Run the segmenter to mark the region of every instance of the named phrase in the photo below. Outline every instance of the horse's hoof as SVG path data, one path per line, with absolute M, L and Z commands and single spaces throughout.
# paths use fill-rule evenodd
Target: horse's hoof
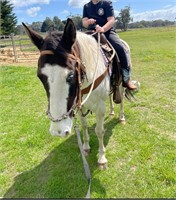
M 103 163 L 102 165 L 102 163 L 98 163 L 98 168 L 101 170 L 106 170 L 108 166 L 107 167 L 107 163 Z
M 119 118 L 119 123 L 123 125 L 127 124 L 126 123 L 126 120 L 120 120 Z
M 109 115 L 111 116 L 114 116 L 115 114 L 115 112 L 113 111 L 112 112 L 111 111 Z
M 87 156 L 90 154 L 91 150 L 89 149 L 84 149 L 84 155 Z

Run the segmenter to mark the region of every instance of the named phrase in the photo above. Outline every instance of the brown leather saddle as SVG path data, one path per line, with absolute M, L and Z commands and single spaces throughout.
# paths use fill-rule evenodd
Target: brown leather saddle
M 106 37 L 102 32 L 100 35 L 100 46 L 103 52 L 106 57 L 106 58 L 110 65 L 111 63 L 112 65 L 112 67 L 110 75 L 111 79 L 111 87 L 119 85 L 117 86 L 119 86 L 122 80 L 121 73 L 121 66 L 119 58 L 116 52 L 114 53 L 115 50 L 109 42 Z M 96 32 L 92 31 L 86 31 L 85 33 L 89 35 L 92 35 L 98 42 L 98 34 L 92 34 Z M 113 53 L 114 55 L 112 58 Z

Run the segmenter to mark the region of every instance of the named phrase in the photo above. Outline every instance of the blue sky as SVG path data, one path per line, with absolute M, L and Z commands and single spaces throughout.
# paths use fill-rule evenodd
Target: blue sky
M 14 10 L 13 10 L 16 15 L 18 20 L 18 24 L 21 24 L 21 22 L 30 23 L 40 21 L 44 21 L 47 16 L 53 19 L 54 16 L 58 16 L 62 20 L 66 19 L 70 14 L 75 15 L 82 15 L 82 9 L 84 4 L 90 0 L 9 0 L 14 6 Z M 176 17 L 176 0 L 112 0 L 116 16 L 118 15 L 120 10 L 127 6 L 131 6 L 131 15 L 134 21 L 149 20 L 154 20 L 159 19 L 175 21 Z

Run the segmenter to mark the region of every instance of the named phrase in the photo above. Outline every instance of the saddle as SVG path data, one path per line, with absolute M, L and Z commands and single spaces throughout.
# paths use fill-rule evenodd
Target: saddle
M 118 56 L 115 50 L 109 42 L 106 37 L 102 32 L 100 35 L 100 46 L 102 50 L 104 55 L 105 55 L 105 59 L 108 61 L 109 65 L 112 65 L 112 68 L 110 73 L 111 83 L 111 88 L 116 87 L 114 86 L 119 86 L 122 80 L 121 73 L 120 74 L 121 68 L 120 61 Z M 85 33 L 89 35 L 91 35 L 98 41 L 98 33 L 92 35 L 92 33 L 95 33 L 92 31 L 86 31 Z M 113 55 L 114 53 L 114 57 Z

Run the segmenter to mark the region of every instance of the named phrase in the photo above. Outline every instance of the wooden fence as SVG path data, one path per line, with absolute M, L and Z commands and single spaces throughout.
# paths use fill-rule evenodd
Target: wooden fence
M 33 62 L 31 63 L 37 62 L 37 60 L 39 56 L 39 50 L 33 45 L 31 41 L 28 37 L 27 35 L 15 36 L 12 34 L 8 36 L 6 36 L 0 35 L 0 61 L 1 63 L 5 62 L 4 63 L 8 62 L 9 63 L 14 62 L 18 63 L 23 62 L 21 63 Z

